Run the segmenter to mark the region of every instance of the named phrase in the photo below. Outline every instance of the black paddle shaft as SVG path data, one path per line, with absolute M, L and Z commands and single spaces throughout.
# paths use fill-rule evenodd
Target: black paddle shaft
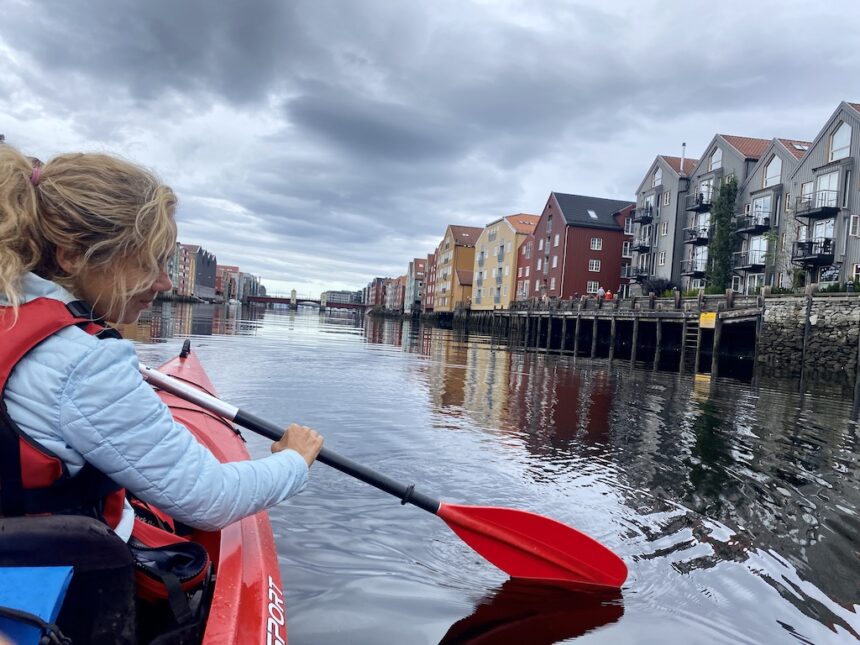
M 414 491 L 414 485 L 405 485 L 327 449 L 323 448 L 317 457 L 317 460 L 346 474 L 362 481 L 400 499 L 402 504 L 412 504 L 435 515 L 440 507 L 440 501 L 418 492 Z M 242 410 L 238 410 L 233 419 L 236 423 L 268 438 L 274 441 L 280 440 L 284 433 L 284 428 Z

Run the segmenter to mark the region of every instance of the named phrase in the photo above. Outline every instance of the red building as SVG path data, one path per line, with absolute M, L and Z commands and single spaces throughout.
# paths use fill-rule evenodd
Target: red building
M 434 312 L 434 298 L 436 279 L 436 259 L 438 252 L 438 246 L 435 251 L 427 256 L 425 268 L 425 281 L 423 307 L 423 312 Z
M 523 264 L 524 274 L 529 273 L 528 297 L 550 297 L 565 299 L 584 294 L 596 294 L 599 288 L 616 292 L 621 288 L 622 256 L 625 214 L 634 206 L 632 202 L 552 192 L 549 197 L 534 232 L 535 245 L 531 250 L 531 258 Z

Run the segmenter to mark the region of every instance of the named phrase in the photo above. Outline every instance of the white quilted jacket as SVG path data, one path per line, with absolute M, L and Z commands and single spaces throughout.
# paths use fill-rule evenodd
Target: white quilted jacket
M 295 451 L 287 450 L 256 460 L 222 464 L 181 425 L 174 421 L 168 409 L 138 373 L 138 360 L 132 342 L 112 339 L 100 340 L 73 326 L 60 331 L 27 354 L 9 376 L 5 396 L 9 414 L 23 432 L 66 463 L 72 475 L 87 461 L 140 498 L 190 526 L 212 531 L 276 504 L 305 488 L 308 472 L 306 461 Z M 23 302 L 43 296 L 69 302 L 75 298 L 60 286 L 31 274 L 25 277 Z M 126 540 L 130 534 L 133 515 L 128 503 L 117 533 Z

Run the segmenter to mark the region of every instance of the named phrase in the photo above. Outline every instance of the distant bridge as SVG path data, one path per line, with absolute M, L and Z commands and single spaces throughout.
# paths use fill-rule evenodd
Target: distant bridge
M 323 305 L 319 299 L 300 297 L 296 297 L 295 304 L 289 296 L 248 296 L 247 300 L 252 303 L 254 302 L 268 304 L 281 304 L 301 306 L 314 306 L 321 309 L 355 309 L 364 311 L 367 305 L 359 303 L 327 302 Z

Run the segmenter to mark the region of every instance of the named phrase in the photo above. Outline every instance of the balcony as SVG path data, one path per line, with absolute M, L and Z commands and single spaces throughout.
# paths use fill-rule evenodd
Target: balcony
M 630 279 L 637 283 L 644 283 L 650 277 L 647 269 L 636 267 L 638 268 L 633 268 L 630 272 Z
M 760 270 L 764 268 L 766 264 L 766 251 L 762 249 L 753 249 L 745 251 L 737 252 L 733 254 L 733 269 L 749 271 L 754 270 Z
M 478 287 L 482 287 L 483 285 L 483 279 L 482 277 L 479 277 L 475 278 L 475 286 Z
M 634 223 L 643 224 L 650 224 L 653 220 L 653 207 L 649 205 L 644 206 L 646 207 L 636 208 L 634 212 L 633 221 Z
M 837 191 L 833 190 L 820 190 L 808 195 L 804 195 L 798 198 L 796 203 L 795 214 L 795 218 L 816 219 L 825 219 L 834 217 L 838 214 L 839 210 L 837 203 Z
M 499 296 L 497 293 L 494 297 L 493 302 L 494 300 L 494 304 L 500 304 L 501 300 L 500 294 Z
M 480 253 L 478 256 L 477 263 L 479 267 L 483 267 L 483 266 L 485 262 L 485 257 L 483 253 Z
M 503 280 L 503 276 L 500 274 L 495 277 L 496 286 L 497 285 L 501 285 Z
M 497 254 L 497 259 L 499 262 L 503 261 L 504 257 L 504 248 L 502 247 Z
M 710 211 L 713 202 L 714 194 L 713 188 L 705 191 L 701 191 L 697 193 L 689 194 L 685 197 L 685 211 L 702 212 Z
M 688 259 L 681 262 L 681 275 L 688 276 L 695 278 L 700 278 L 704 277 L 706 270 L 707 260 L 703 258 L 696 258 L 692 259 Z
M 709 241 L 711 230 L 711 226 L 702 226 L 698 227 L 693 227 L 685 228 L 683 232 L 684 235 L 683 240 L 683 244 L 702 245 L 707 245 Z
M 834 259 L 834 248 L 833 239 L 829 238 L 822 238 L 816 240 L 795 242 L 792 254 L 792 262 L 807 266 L 823 266 L 832 264 Z
M 758 234 L 769 230 L 771 226 L 771 212 L 756 211 L 751 213 L 737 216 L 736 223 L 736 232 L 747 234 Z
M 636 238 L 633 242 L 631 248 L 634 251 L 640 253 L 646 253 L 650 251 L 651 245 L 650 240 L 646 238 Z

